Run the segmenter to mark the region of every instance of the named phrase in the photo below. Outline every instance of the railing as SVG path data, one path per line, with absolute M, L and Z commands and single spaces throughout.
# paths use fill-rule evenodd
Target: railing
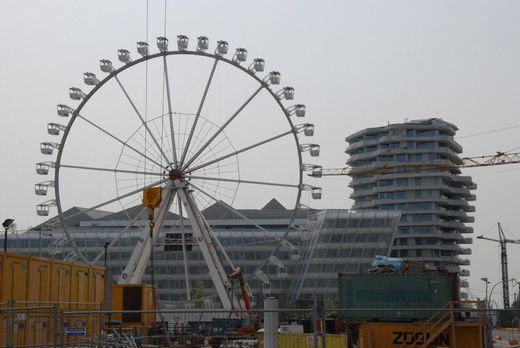
M 440 346 L 454 346 L 447 341 L 458 344 L 464 333 L 456 330 L 462 325 L 466 333 L 470 330 L 472 338 L 479 341 L 456 347 L 486 348 L 483 342 L 491 310 L 482 308 L 483 303 L 476 301 L 463 301 L 446 304 L 443 308 L 396 308 L 374 309 L 344 308 L 338 309 L 317 307 L 310 309 L 255 309 L 257 328 L 243 319 L 248 311 L 228 311 L 221 309 L 174 309 L 151 311 L 102 311 L 99 303 L 68 302 L 64 303 L 34 302 L 18 302 L 0 303 L 0 347 L 114 347 L 159 347 L 163 346 L 188 347 L 264 347 L 264 338 L 268 333 L 258 329 L 267 317 L 266 313 L 276 312 L 281 324 L 277 342 L 281 348 L 322 347 L 346 348 L 354 344 L 360 348 L 415 347 L 426 347 L 434 341 Z M 434 314 L 424 322 L 410 321 L 355 321 L 339 320 L 340 312 L 359 312 L 390 313 L 412 311 L 411 318 L 421 311 Z M 122 314 L 139 317 L 141 321 L 124 321 Z M 326 319 L 327 315 L 336 319 Z M 76 308 L 88 308 L 83 311 Z

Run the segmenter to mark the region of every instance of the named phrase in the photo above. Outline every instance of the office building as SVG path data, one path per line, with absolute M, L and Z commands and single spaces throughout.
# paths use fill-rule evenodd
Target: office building
M 336 299 L 339 272 L 365 272 L 377 253 L 387 256 L 398 226 L 399 212 L 331 210 L 318 211 L 307 209 L 300 210 L 293 224 L 299 227 L 291 229 L 287 237 L 288 243 L 281 243 L 280 239 L 285 233 L 293 211 L 272 200 L 261 209 L 238 210 L 239 216 L 216 204 L 205 209 L 203 214 L 235 267 L 240 266 L 257 301 L 268 295 L 291 300 L 309 300 L 318 296 Z M 186 301 L 188 291 L 192 292 L 202 284 L 206 295 L 214 294 L 213 285 L 205 262 L 197 244 L 191 237 L 191 228 L 188 223 L 184 224 L 186 253 L 183 252 L 182 239 L 178 231 L 180 221 L 177 215 L 171 213 L 165 221 L 159 241 L 155 247 L 155 262 L 159 301 Z M 127 216 L 141 208 L 133 208 L 112 214 L 92 211 L 80 214 L 81 208 L 74 208 L 63 215 L 76 215 L 69 222 L 69 229 L 77 245 L 89 261 L 97 259 L 96 264 L 103 265 L 106 259 L 116 281 L 127 263 L 141 233 L 141 228 L 148 226 L 145 217 L 131 228 L 104 255 L 106 243 L 114 240 L 127 224 Z M 74 254 L 60 227 L 46 228 L 55 224 L 56 218 L 52 218 L 43 224 L 23 234 L 9 236 L 8 251 L 73 260 Z M 150 283 L 150 272 L 148 268 L 143 282 Z M 214 305 L 219 302 L 214 296 Z

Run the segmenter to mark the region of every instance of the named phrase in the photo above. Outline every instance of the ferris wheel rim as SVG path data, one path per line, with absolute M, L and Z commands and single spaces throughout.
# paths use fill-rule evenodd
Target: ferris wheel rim
M 69 132 L 84 107 L 89 101 L 107 82 L 112 80 L 124 71 L 142 63 L 153 59 L 179 55 L 192 56 L 199 56 L 215 60 L 215 64 L 221 61 L 234 68 L 237 68 L 251 77 L 260 85 L 259 90 L 266 90 L 281 110 L 289 124 L 290 128 L 294 130 L 295 126 L 290 117 L 290 113 L 273 91 L 268 83 L 258 76 L 252 71 L 232 60 L 215 53 L 204 52 L 188 50 L 178 50 L 174 51 L 166 51 L 147 55 L 123 65 L 109 73 L 92 88 L 74 110 L 66 128 L 64 129 L 55 163 L 54 186 L 56 204 L 58 212 L 58 218 L 65 234 L 76 254 L 85 262 L 89 262 L 77 246 L 65 222 L 66 220 L 63 216 L 63 212 L 60 193 L 60 173 L 62 156 L 68 138 Z M 303 163 L 302 154 L 300 150 L 300 141 L 296 132 L 292 131 L 299 165 L 298 174 L 297 195 L 296 193 L 295 204 L 290 217 L 290 222 L 281 239 L 287 239 L 289 233 L 293 228 L 292 223 L 296 218 L 302 193 L 303 177 Z M 275 255 L 283 244 L 279 243 L 269 255 Z M 268 263 L 267 258 L 265 262 L 260 268 L 264 267 Z

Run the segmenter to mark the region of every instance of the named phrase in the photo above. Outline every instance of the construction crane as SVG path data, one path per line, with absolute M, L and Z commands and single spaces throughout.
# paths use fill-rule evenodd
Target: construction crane
M 520 240 L 514 240 L 506 238 L 500 223 L 499 221 L 498 223 L 499 240 L 496 239 L 485 237 L 482 235 L 475 237 L 478 239 L 482 239 L 500 243 L 501 253 L 501 263 L 502 277 L 503 297 L 503 301 L 504 309 L 510 308 L 509 295 L 509 289 L 508 268 L 507 253 L 506 244 L 509 243 L 520 244 Z
M 311 168 L 306 168 L 312 171 L 308 175 L 313 177 L 332 176 L 347 175 L 351 176 L 368 175 L 380 175 L 396 173 L 402 173 L 426 171 L 437 170 L 455 170 L 459 168 L 467 168 L 493 166 L 499 165 L 514 164 L 520 163 L 520 152 L 514 153 L 497 152 L 495 155 L 490 155 L 471 157 L 464 157 L 459 164 L 454 163 L 449 160 L 445 159 L 422 162 L 416 164 L 403 162 L 397 162 L 391 161 L 381 162 L 381 166 L 366 168 L 353 168 L 349 166 L 342 168 L 329 168 L 325 169 L 320 166 L 316 165 Z

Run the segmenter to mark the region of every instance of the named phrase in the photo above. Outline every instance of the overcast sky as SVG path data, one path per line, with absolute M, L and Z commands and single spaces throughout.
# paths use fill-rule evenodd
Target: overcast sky
M 177 34 L 187 34 L 192 40 L 201 35 L 209 36 L 212 46 L 216 40 L 226 39 L 232 47 L 247 47 L 250 57 L 261 56 L 266 60 L 267 70 L 276 69 L 282 73 L 283 82 L 296 87 L 296 101 L 307 105 L 308 121 L 316 124 L 315 142 L 320 143 L 322 155 L 315 162 L 329 168 L 343 167 L 346 160 L 344 137 L 361 129 L 422 118 L 438 117 L 459 126 L 458 140 L 464 149 L 464 156 L 488 155 L 500 151 L 520 151 L 520 101 L 518 97 L 520 50 L 520 1 L 271 1 L 167 1 L 166 35 L 173 42 Z M 98 59 L 108 58 L 116 62 L 117 48 L 129 48 L 135 57 L 135 41 L 148 40 L 152 42 L 165 31 L 164 1 L 149 1 L 147 12 L 147 1 L 52 1 L 1 1 L 0 6 L 0 25 L 2 52 L 0 56 L 0 102 L 2 134 L 0 144 L 3 161 L 0 218 L 14 217 L 20 230 L 44 221 L 36 216 L 35 205 L 43 199 L 33 195 L 34 184 L 43 180 L 35 172 L 35 163 L 46 159 L 39 152 L 39 143 L 50 139 L 45 130 L 47 122 L 59 122 L 55 110 L 57 103 L 69 103 L 67 92 L 69 86 L 83 86 L 82 73 L 88 71 L 99 73 Z M 475 235 L 498 236 L 496 224 L 501 221 L 508 238 L 519 239 L 518 204 L 520 165 L 463 170 L 464 175 L 471 175 L 478 185 L 474 229 Z M 499 245 L 474 239 L 469 290 L 477 297 L 484 297 L 482 277 L 489 277 L 492 286 L 500 280 Z M 333 177 L 310 182 L 325 189 L 321 203 L 305 202 L 320 208 L 351 208 L 349 177 Z M 518 245 L 509 245 L 509 276 L 520 278 Z M 492 297 L 501 305 L 500 290 L 497 286 Z

